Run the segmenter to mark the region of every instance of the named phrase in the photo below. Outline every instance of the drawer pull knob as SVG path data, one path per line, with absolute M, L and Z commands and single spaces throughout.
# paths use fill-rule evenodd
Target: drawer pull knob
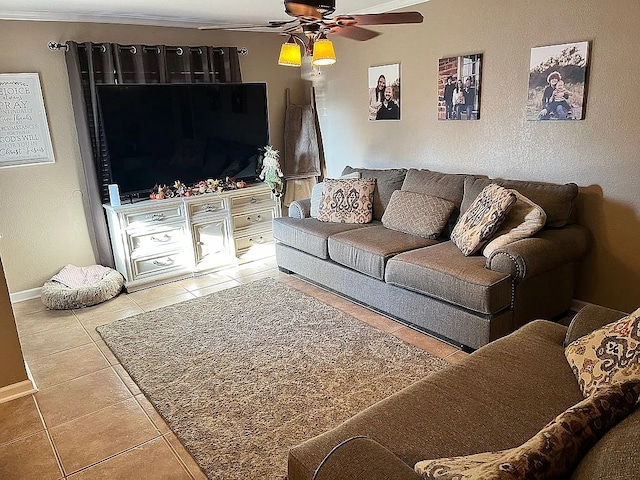
M 154 260 L 153 263 L 154 265 L 159 266 L 170 266 L 174 264 L 174 260 L 170 257 L 168 257 L 164 260 L 166 261 Z
M 202 210 L 209 213 L 210 212 L 214 212 L 218 210 L 219 209 L 215 206 L 210 204 L 206 204 L 208 205 L 203 206 Z
M 262 236 L 255 240 L 253 238 L 249 238 L 250 243 L 264 244 L 264 238 Z
M 250 223 L 259 223 L 261 220 L 261 215 L 257 215 L 255 218 L 255 219 L 250 216 L 247 217 L 247 221 Z
M 171 240 L 171 236 L 165 233 L 162 237 L 158 237 L 152 236 L 151 239 L 152 241 L 160 243 L 165 243 Z
M 165 216 L 163 213 L 156 213 L 151 215 L 151 220 L 154 221 L 160 221 L 164 220 Z
M 256 198 L 252 197 L 251 198 L 249 201 L 249 203 L 254 204 L 258 202 L 258 200 Z

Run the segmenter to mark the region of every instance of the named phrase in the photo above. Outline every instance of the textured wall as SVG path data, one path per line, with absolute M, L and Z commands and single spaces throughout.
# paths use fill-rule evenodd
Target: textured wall
M 640 47 L 640 38 L 634 34 L 640 14 L 640 3 L 636 0 L 570 0 L 559 3 L 549 0 L 532 2 L 505 0 L 433 0 L 415 7 L 426 16 L 423 25 L 379 27 L 382 35 L 366 43 L 334 38 L 338 63 L 324 69 L 326 83 L 319 108 L 329 174 L 338 175 L 345 164 L 375 167 L 420 167 L 449 172 L 478 172 L 492 176 L 560 182 L 575 182 L 580 185 L 580 219 L 593 233 L 593 247 L 585 265 L 576 298 L 624 310 L 636 309 L 640 302 L 640 198 L 637 185 L 640 174 L 640 91 L 637 87 L 640 65 L 636 57 Z M 585 120 L 572 122 L 526 122 L 524 107 L 527 96 L 530 47 L 591 40 L 589 87 Z M 481 121 L 446 122 L 437 120 L 437 71 L 439 58 L 483 52 Z M 402 120 L 398 122 L 367 122 L 367 68 L 373 65 L 401 62 Z
M 83 176 L 72 109 L 64 53 L 51 51 L 46 47 L 49 41 L 80 41 L 181 45 L 235 45 L 249 47 L 249 56 L 240 58 L 244 81 L 266 81 L 268 85 L 271 142 L 280 150 L 282 146 L 285 101 L 284 88 L 291 87 L 293 102 L 309 94 L 304 92 L 299 70 L 277 66 L 277 57 L 283 37 L 266 34 L 231 34 L 227 32 L 201 32 L 195 29 L 186 29 L 96 24 L 0 21 L 0 73 L 39 72 L 55 155 L 56 164 L 0 169 L 0 233 L 4 234 L 0 242 L 0 254 L 4 262 L 9 290 L 13 293 L 39 287 L 66 264 L 89 265 L 95 262 L 84 211 L 81 183 Z
M 412 166 L 451 172 L 479 172 L 492 176 L 577 183 L 581 186 L 580 221 L 589 227 L 595 239 L 575 298 L 625 310 L 636 309 L 640 295 L 640 204 L 637 186 L 640 170 L 640 89 L 636 87 L 640 66 L 636 59 L 640 44 L 636 31 L 640 8 L 638 0 L 566 0 L 555 18 L 559 4 L 550 0 L 434 0 L 414 7 L 425 14 L 424 25 L 379 27 L 384 34 L 366 43 L 334 38 L 339 62 L 322 70 L 326 83 L 319 95 L 319 109 L 329 173 L 337 175 L 345 164 L 375 167 Z M 248 46 L 251 54 L 241 60 L 245 81 L 269 81 L 272 143 L 281 147 L 285 87 L 294 88 L 294 100 L 305 92 L 297 70 L 277 66 L 275 61 L 282 38 L 273 34 L 217 33 L 168 28 L 0 21 L 0 72 L 40 72 L 57 164 L 0 170 L 0 248 L 11 293 L 37 287 L 66 263 L 87 264 L 93 261 L 79 187 L 81 172 L 63 55 L 47 50 L 46 42 L 67 40 L 183 44 L 232 44 Z M 578 122 L 526 122 L 524 114 L 531 46 L 591 40 L 589 86 L 586 119 Z M 482 120 L 471 122 L 437 122 L 437 67 L 439 58 L 479 52 L 483 53 Z M 367 122 L 367 66 L 401 62 L 403 111 L 401 122 Z

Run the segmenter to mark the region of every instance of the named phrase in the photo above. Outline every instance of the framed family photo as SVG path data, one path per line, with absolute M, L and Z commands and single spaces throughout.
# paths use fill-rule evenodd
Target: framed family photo
M 537 47 L 531 49 L 528 95 L 526 106 L 526 120 L 583 120 L 586 101 L 586 90 L 589 43 L 583 42 Z
M 370 121 L 391 120 L 400 120 L 401 115 L 400 92 L 400 64 L 392 64 L 388 65 L 369 67 L 368 72 L 369 102 L 369 108 L 368 117 Z
M 480 102 L 482 53 L 440 58 L 438 65 L 438 120 L 480 120 Z

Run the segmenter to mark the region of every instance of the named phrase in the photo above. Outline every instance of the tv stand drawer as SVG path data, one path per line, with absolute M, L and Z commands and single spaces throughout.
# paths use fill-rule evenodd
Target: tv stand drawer
M 233 227 L 234 231 L 258 226 L 271 225 L 273 219 L 275 215 L 275 211 L 273 208 L 267 209 L 233 216 Z
M 127 233 L 129 248 L 132 256 L 139 256 L 145 252 L 149 254 L 156 253 L 170 249 L 174 250 L 185 241 L 186 235 L 186 227 L 184 223 L 180 223 L 175 225 L 149 232 L 143 231 L 136 231 L 132 233 Z
M 180 270 L 184 268 L 186 264 L 185 254 L 180 251 L 172 252 L 145 258 L 136 259 L 132 260 L 133 274 L 134 279 L 143 276 L 148 276 L 172 270 Z
M 227 210 L 225 202 L 223 198 L 218 198 L 215 197 L 211 198 L 205 198 L 199 201 L 189 203 L 188 207 L 189 211 L 189 215 L 195 219 L 202 217 L 226 212 Z
M 266 206 L 272 207 L 274 202 L 271 191 L 267 190 L 268 191 L 256 192 L 250 195 L 245 195 L 233 197 L 230 198 L 231 205 L 231 209 L 234 215 L 239 210 L 259 208 L 263 208 Z
M 151 226 L 160 225 L 185 219 L 183 202 L 171 205 L 163 205 L 157 200 L 158 204 L 156 208 L 149 208 L 150 206 L 129 212 L 123 215 L 124 226 L 128 230 L 138 228 L 146 228 Z

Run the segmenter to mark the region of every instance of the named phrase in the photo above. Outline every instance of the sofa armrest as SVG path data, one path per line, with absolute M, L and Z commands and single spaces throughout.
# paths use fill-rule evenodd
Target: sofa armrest
M 354 437 L 343 442 L 333 449 L 325 458 L 315 472 L 313 480 L 386 480 L 390 479 L 399 480 L 418 480 L 422 478 L 409 466 L 381 445 L 367 437 Z
M 610 323 L 617 321 L 627 315 L 623 312 L 596 305 L 587 305 L 580 310 L 575 316 L 568 327 L 564 343 L 565 347 L 579 338 Z
M 288 206 L 289 217 L 296 218 L 306 218 L 310 217 L 310 212 L 311 200 L 309 199 L 300 200 L 294 201 Z
M 508 274 L 512 276 L 517 283 L 527 278 L 530 278 L 559 267 L 565 264 L 576 262 L 582 259 L 588 251 L 589 243 L 589 236 L 587 230 L 582 226 L 576 224 L 557 229 L 544 230 L 535 236 L 517 241 L 495 250 L 486 261 L 486 267 L 491 270 Z

